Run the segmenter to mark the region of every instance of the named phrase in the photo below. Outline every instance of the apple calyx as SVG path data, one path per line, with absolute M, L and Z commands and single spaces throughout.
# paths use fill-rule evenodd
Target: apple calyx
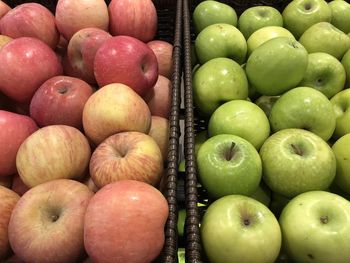
M 51 214 L 50 218 L 52 222 L 56 222 L 59 218 L 60 217 L 56 214 L 52 215 Z
M 329 216 L 323 215 L 325 216 L 321 216 L 320 219 L 321 223 L 323 224 L 327 224 L 329 220 L 328 217 Z
M 58 90 L 58 93 L 63 94 L 65 94 L 68 90 L 68 89 L 65 85 L 64 87 L 60 87 Z
M 227 161 L 228 161 L 232 160 L 236 152 L 235 148 L 236 144 L 235 142 L 232 142 L 230 148 L 229 147 L 228 151 L 225 152 L 225 157 Z
M 246 226 L 249 226 L 251 222 L 250 221 L 248 218 L 244 218 L 243 220 L 243 224 Z
M 305 10 L 309 11 L 313 8 L 312 7 L 311 3 L 305 3 L 304 8 Z

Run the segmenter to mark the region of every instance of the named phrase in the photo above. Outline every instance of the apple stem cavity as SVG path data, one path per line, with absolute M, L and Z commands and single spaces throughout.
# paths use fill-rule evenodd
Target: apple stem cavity
M 305 11 L 306 10 L 310 10 L 312 7 L 311 3 L 306 3 L 304 6 Z
M 298 155 L 303 156 L 303 152 L 301 148 L 302 147 L 297 146 L 299 145 L 291 144 L 291 146 L 293 149 L 294 153 Z
M 52 222 L 56 222 L 59 218 L 60 217 L 56 214 L 52 215 L 51 214 L 51 218 Z
M 234 156 L 236 151 L 235 150 L 235 146 L 236 146 L 235 142 L 232 142 L 230 147 L 228 151 L 225 152 L 225 157 L 227 161 L 233 160 L 232 159 Z
M 64 86 L 65 87 L 61 87 L 58 89 L 58 93 L 63 94 L 65 94 L 68 90 L 68 88 Z
M 321 215 L 320 220 L 322 224 L 327 224 L 329 220 L 328 221 L 328 216 L 322 216 Z
M 243 222 L 245 226 L 249 226 L 250 224 L 250 220 L 246 218 L 243 220 Z

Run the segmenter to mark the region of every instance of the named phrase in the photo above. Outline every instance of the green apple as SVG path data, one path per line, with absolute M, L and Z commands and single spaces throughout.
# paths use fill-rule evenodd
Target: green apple
M 333 137 L 337 139 L 344 135 L 348 133 L 350 133 L 350 125 L 349 127 L 350 119 L 350 89 L 344 89 L 331 98 L 330 101 L 333 106 L 333 108 L 336 118 L 336 125 Z
M 308 54 L 305 48 L 298 42 L 287 37 L 278 37 L 269 40 L 255 49 L 249 57 L 246 64 L 246 74 L 249 81 L 261 95 L 280 95 L 286 91 L 297 86 L 302 79 L 307 69 L 308 58 Z
M 336 171 L 336 160 L 333 152 L 329 145 L 320 137 L 309 131 L 301 129 L 289 128 L 291 129 L 284 129 L 273 134 L 268 138 L 262 146 L 259 153 L 262 160 L 263 168 L 263 180 L 272 191 L 280 194 L 288 198 L 291 198 L 303 192 L 314 190 L 324 190 L 328 188 L 334 179 Z
M 180 237 L 184 236 L 185 223 L 186 215 L 186 209 L 182 208 L 183 209 L 178 210 L 178 215 L 177 226 L 177 230 L 178 234 Z
M 269 121 L 263 110 L 260 107 L 253 103 L 245 100 L 233 100 L 228 102 L 227 102 L 216 109 L 209 119 L 208 128 L 208 133 L 210 137 L 220 134 L 231 134 L 239 136 L 247 140 L 258 150 L 270 134 L 270 126 Z
M 214 58 L 223 57 L 231 58 L 235 61 L 240 64 L 244 63 L 246 59 L 247 48 L 247 44 L 245 39 L 242 33 L 234 26 L 229 24 L 221 23 L 210 25 L 203 29 L 197 36 L 195 40 L 195 48 L 198 60 L 200 64 L 204 64 L 206 62 Z
M 330 22 L 332 14 L 331 10 L 326 1 L 322 0 L 293 0 L 285 7 L 282 13 L 283 21 L 285 28 L 292 32 L 296 39 L 299 39 L 302 34 L 311 26 L 319 22 Z
M 274 262 L 278 256 L 281 245 L 281 231 L 277 219 L 267 207 L 261 203 L 249 197 L 237 195 L 230 195 L 221 198 L 212 203 L 208 208 L 203 217 L 200 232 L 204 251 L 210 263 L 237 263 L 270 262 Z
M 192 19 L 195 31 L 197 34 L 203 30 L 207 26 L 218 23 L 224 23 L 232 25 L 237 27 L 237 15 L 235 10 L 230 5 L 217 1 L 207 0 L 203 1 L 196 6 L 193 12 Z
M 181 247 L 178 248 L 178 254 L 177 252 L 178 257 L 178 261 L 176 262 L 181 263 L 186 263 L 186 261 L 185 248 Z
M 295 38 L 291 32 L 284 28 L 279 26 L 267 26 L 257 30 L 253 33 L 251 35 L 248 39 L 247 42 L 247 52 L 248 56 L 258 47 L 262 44 L 271 39 L 278 37 L 288 37 L 292 39 L 293 40 L 295 40 Z
M 349 152 L 350 146 L 350 133 L 347 134 L 341 137 L 333 144 L 332 148 L 336 158 L 337 162 L 337 167 L 336 171 L 335 184 L 342 190 L 348 194 L 350 194 L 350 150 Z
M 239 16 L 237 25 L 238 29 L 242 32 L 246 39 L 248 39 L 252 33 L 259 29 L 263 27 L 270 26 L 278 26 L 283 27 L 283 19 L 281 13 L 275 8 L 271 6 L 260 6 L 253 6 L 248 8 Z
M 306 49 L 310 53 L 320 52 L 324 52 L 332 55 L 339 60 L 342 58 L 346 51 L 350 50 L 350 40 L 349 36 L 328 22 L 320 22 L 313 25 L 306 30 L 300 38 L 299 41 Z
M 298 128 L 310 131 L 319 136 L 327 142 L 332 136 L 336 126 L 336 117 L 333 111 L 333 107 L 329 99 L 322 93 L 314 88 L 306 87 L 297 87 L 286 92 L 276 101 L 271 110 L 269 117 L 271 128 L 274 132 L 288 128 Z
M 259 106 L 265 113 L 267 117 L 269 117 L 271 110 L 274 104 L 280 97 L 281 96 L 269 96 L 263 95 L 261 96 L 255 100 L 255 104 Z
M 217 58 L 210 60 L 198 68 L 194 74 L 192 83 L 193 87 L 193 95 L 194 103 L 201 115 L 208 117 L 221 105 L 226 102 L 235 99 L 246 99 L 248 95 L 248 81 L 245 72 L 239 64 L 233 60 L 228 58 Z
M 246 140 L 238 136 L 230 134 L 221 134 L 212 137 L 203 143 L 198 152 L 197 157 L 198 177 L 200 182 L 211 198 L 216 199 L 231 194 L 252 195 L 257 189 L 261 180 L 261 176 L 262 168 L 259 154 L 253 145 Z
M 341 60 L 341 62 L 345 70 L 346 74 L 346 86 L 349 87 L 350 87 L 350 49 L 347 51 L 346 51 Z
M 311 191 L 299 195 L 291 200 L 282 211 L 279 221 L 282 232 L 282 237 L 283 249 L 293 262 L 310 262 L 327 263 L 331 262 L 342 263 L 348 263 L 350 258 L 350 252 L 349 248 L 350 240 L 350 202 L 338 195 L 323 191 Z
M 268 207 L 269 207 L 271 200 L 271 191 L 262 180 L 260 183 L 260 184 L 256 190 L 250 197 L 260 202 Z
M 311 87 L 318 90 L 324 94 L 327 98 L 331 98 L 345 87 L 346 73 L 343 65 L 338 59 L 331 55 L 327 53 L 319 52 L 309 54 L 308 59 L 308 64 L 306 72 L 303 79 L 298 85 L 301 86 Z
M 346 34 L 350 33 L 350 4 L 347 2 L 342 0 L 338 0 L 336 1 L 332 1 L 328 3 L 329 6 L 332 12 L 332 16 L 331 23 L 332 24 L 336 27 L 341 30 Z

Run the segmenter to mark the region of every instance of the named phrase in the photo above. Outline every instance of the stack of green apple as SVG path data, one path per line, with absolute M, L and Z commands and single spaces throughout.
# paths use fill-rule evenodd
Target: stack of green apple
M 196 2 L 192 15 L 192 23 L 195 35 L 191 52 L 193 97 L 195 114 L 206 123 L 206 130 L 197 133 L 195 153 L 197 162 L 199 184 L 206 192 L 209 203 L 200 225 L 204 256 L 209 262 L 329 262 L 350 262 L 350 124 L 350 4 L 342 0 L 327 1 L 321 0 L 292 0 L 281 9 L 270 6 L 255 5 L 239 13 L 234 9 L 234 1 L 221 2 L 209 0 Z

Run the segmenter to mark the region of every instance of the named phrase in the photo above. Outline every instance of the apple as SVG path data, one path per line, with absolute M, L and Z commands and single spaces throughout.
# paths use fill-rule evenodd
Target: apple
M 5 35 L 0 35 L 0 50 L 1 50 L 3 46 L 4 46 L 12 40 L 13 38 L 10 37 Z
M 44 82 L 35 93 L 30 104 L 30 115 L 40 127 L 57 124 L 62 124 L 71 126 L 82 130 L 82 115 L 84 106 L 89 97 L 93 94 L 93 89 L 89 84 L 82 80 L 77 78 L 66 76 L 55 76 Z
M 349 122 L 350 118 L 350 89 L 344 89 L 338 93 L 330 99 L 331 104 L 332 104 L 336 119 L 336 124 L 334 132 L 333 137 L 337 139 L 350 132 Z
M 253 194 L 250 195 L 250 197 L 260 202 L 266 206 L 268 207 L 270 206 L 272 193 L 271 191 L 262 180 L 261 180 L 259 185 Z
M 65 125 L 51 125 L 42 128 L 31 134 L 21 145 L 18 150 L 16 158 L 16 165 L 19 175 L 24 183 L 30 188 L 42 183 L 56 179 L 79 179 L 85 175 L 89 163 L 91 152 L 89 143 L 85 136 L 77 129 L 73 127 Z
M 247 48 L 247 44 L 245 39 L 242 33 L 234 26 L 229 24 L 221 23 L 216 23 L 218 24 L 213 24 L 206 27 L 196 36 L 195 41 L 195 48 L 197 57 L 200 64 L 203 64 L 214 58 L 223 57 L 231 58 L 239 64 L 243 64 L 246 60 Z
M 245 68 L 248 80 L 254 87 L 259 94 L 264 95 L 268 95 L 272 96 L 279 95 L 297 86 L 302 79 L 306 71 L 308 62 L 308 54 L 306 50 L 299 42 L 288 37 L 277 37 L 267 41 L 254 50 L 248 59 Z
M 55 17 L 57 29 L 64 38 L 69 41 L 74 34 L 81 29 L 89 27 L 96 27 L 106 31 L 108 31 L 109 22 L 109 18 L 108 9 L 106 2 L 102 0 L 83 0 L 79 1 L 63 0 L 58 0 L 56 5 L 55 12 Z
M 6 2 L 0 0 L 0 19 L 9 11 L 11 10 L 11 7 L 5 3 Z M 1 33 L 1 28 L 0 31 Z
M 34 120 L 28 116 L 26 116 L 8 111 L 0 110 L 0 170 L 0 177 L 9 176 L 16 173 L 16 155 L 18 150 L 20 146 L 26 138 L 38 129 L 38 128 Z
M 28 186 L 26 186 L 20 177 L 18 173 L 17 173 L 13 176 L 12 185 L 10 188 L 20 196 L 21 196 L 27 191 L 30 189 Z
M 82 76 L 80 72 L 79 72 L 77 68 L 73 67 L 70 60 L 69 61 L 67 50 L 64 50 L 64 51 L 60 57 L 61 59 L 61 63 L 63 70 L 64 75 L 77 78 L 81 78 Z
M 339 60 L 342 58 L 346 51 L 350 50 L 350 37 L 340 30 L 328 22 L 320 22 L 313 25 L 306 30 L 302 35 L 299 40 L 299 41 L 306 49 L 309 53 L 324 52 L 334 56 Z
M 342 31 L 347 34 L 350 33 L 350 4 L 347 2 L 342 0 L 338 0 L 336 1 L 332 1 L 328 3 L 329 8 L 330 7 L 332 14 L 332 18 L 330 22 L 336 27 Z
M 228 4 L 217 1 L 210 0 L 206 0 L 201 2 L 197 4 L 193 12 L 192 17 L 193 24 L 194 28 L 196 34 L 200 33 L 204 28 L 210 25 L 218 23 L 222 23 L 229 24 L 233 26 L 237 26 L 237 22 L 238 18 L 235 9 Z
M 96 53 L 94 61 L 94 74 L 97 82 L 100 87 L 113 83 L 122 83 L 134 89 L 139 95 L 144 96 L 156 83 L 158 76 L 158 63 L 155 54 L 149 46 L 136 38 L 128 36 L 116 36 L 105 40 Z
M 340 60 L 345 70 L 346 74 L 346 81 L 345 85 L 348 87 L 350 87 L 350 48 L 349 50 L 345 52 L 345 53 L 341 59 L 342 60 Z
M 137 263 L 152 262 L 160 253 L 164 244 L 164 228 L 168 216 L 169 210 L 167 201 L 160 191 L 148 184 L 143 182 L 132 180 L 122 180 L 105 186 L 98 191 L 92 198 L 86 210 L 84 228 L 84 242 L 87 253 L 93 262 L 110 262 L 119 263 L 132 262 Z
M 203 144 L 209 137 L 208 135 L 208 131 L 207 130 L 203 130 L 201 131 L 196 133 L 195 136 L 194 140 L 195 144 L 194 146 L 195 150 L 195 155 L 196 157 L 200 148 Z
M 262 95 L 256 99 L 254 103 L 260 107 L 265 113 L 267 117 L 269 117 L 271 110 L 276 101 L 281 97 L 279 96 L 270 96 Z
M 263 180 L 271 190 L 288 198 L 291 198 L 297 195 L 308 191 L 317 190 L 324 190 L 328 188 L 334 179 L 336 171 L 336 160 L 333 152 L 329 145 L 319 136 L 309 131 L 295 128 L 291 128 L 281 130 L 272 134 L 264 143 L 259 151 L 262 162 L 263 172 Z
M 83 178 L 82 183 L 84 183 L 92 192 L 96 193 L 99 189 L 94 182 L 90 175 L 89 174 Z
M 166 162 L 168 158 L 169 145 L 170 133 L 170 124 L 168 119 L 162 117 L 156 116 L 152 116 L 151 119 L 151 126 L 148 135 L 152 137 L 155 141 L 159 147 L 160 151 L 161 149 L 162 157 L 163 161 Z
M 109 16 L 109 29 L 110 33 L 114 36 L 119 35 L 125 35 L 135 37 L 141 41 L 146 42 L 153 40 L 156 34 L 157 30 L 158 21 L 157 12 L 156 8 L 152 0 L 133 1 L 127 0 L 111 0 L 108 6 Z
M 238 262 L 242 263 L 259 262 L 274 262 L 279 253 L 281 245 L 281 231 L 277 219 L 266 206 L 250 197 L 238 195 L 228 195 L 217 200 L 210 204 L 203 217 L 200 230 L 203 249 L 207 257 L 209 262 Z
M 0 260 L 4 260 L 7 256 L 9 256 L 11 250 L 8 237 L 8 226 L 12 212 L 16 204 L 20 198 L 15 192 L 3 186 L 0 186 L 0 198 L 1 202 L 0 211 Z
M 270 126 L 269 121 L 263 110 L 255 104 L 246 100 L 233 100 L 225 103 L 216 109 L 209 119 L 208 128 L 208 135 L 211 137 L 220 134 L 231 134 L 239 136 L 247 140 L 258 150 L 270 134 Z
M 30 37 L 22 37 L 14 39 L 3 47 L 0 52 L 0 91 L 12 99 L 19 102 L 26 102 L 30 101 L 35 92 L 44 81 L 54 76 L 62 74 L 62 67 L 54 51 L 50 47 L 40 40 Z
M 84 28 L 78 31 L 73 35 L 69 41 L 67 48 L 67 55 L 71 66 L 73 67 L 74 71 L 78 73 L 79 77 L 89 83 L 96 83 L 94 72 L 94 67 L 93 69 L 95 55 L 98 49 L 106 39 L 110 38 L 111 36 L 109 33 L 101 29 L 94 27 Z
M 332 13 L 330 8 L 325 0 L 293 0 L 285 7 L 282 13 L 283 20 L 283 24 L 285 28 L 292 32 L 296 39 L 299 39 L 302 34 L 311 26 L 319 22 L 330 22 L 332 17 Z
M 32 3 L 23 3 L 18 5 L 6 13 L 0 21 L 0 29 L 2 34 L 8 36 L 12 38 L 27 37 L 32 37 L 37 38 L 41 40 L 53 49 L 55 49 L 58 43 L 59 39 L 59 33 L 56 27 L 55 18 L 51 11 L 44 6 L 38 3 L 30 2 Z
M 162 75 L 167 78 L 170 79 L 172 78 L 173 68 L 173 45 L 166 41 L 162 40 L 152 40 L 147 43 L 147 44 L 152 50 L 156 56 L 158 64 L 158 71 L 160 75 Z
M 193 100 L 198 112 L 203 116 L 209 118 L 220 105 L 231 100 L 242 99 L 246 99 L 248 96 L 248 81 L 244 70 L 238 63 L 231 59 L 227 58 L 214 58 L 199 67 L 193 74 Z
M 244 10 L 238 19 L 237 27 L 242 33 L 247 40 L 251 35 L 251 34 L 261 28 L 269 26 L 276 26 L 283 27 L 283 19 L 281 13 L 275 7 L 259 5 L 260 6 L 252 6 Z
M 348 248 L 350 240 L 350 202 L 336 194 L 323 191 L 311 191 L 299 195 L 291 200 L 282 211 L 279 221 L 282 233 L 282 239 L 283 249 L 293 262 L 337 262 L 342 263 L 348 262 L 350 255 Z
M 151 113 L 146 103 L 132 88 L 120 83 L 112 83 L 101 88 L 91 95 L 84 106 L 82 119 L 83 121 L 83 127 L 86 135 L 97 145 L 109 136 L 119 132 L 132 131 L 142 132 L 147 134 L 149 132 L 151 125 Z
M 88 187 L 81 183 L 74 180 L 64 179 L 59 179 L 40 184 L 27 191 L 16 204 L 13 210 L 10 220 L 8 228 L 9 239 L 11 247 L 16 255 L 22 260 L 26 262 L 45 262 L 49 263 L 58 262 L 76 262 L 84 254 L 84 220 L 85 212 L 93 193 Z
M 11 256 L 4 261 L 4 263 L 26 263 L 20 259 L 19 259 L 17 255 L 13 255 Z

